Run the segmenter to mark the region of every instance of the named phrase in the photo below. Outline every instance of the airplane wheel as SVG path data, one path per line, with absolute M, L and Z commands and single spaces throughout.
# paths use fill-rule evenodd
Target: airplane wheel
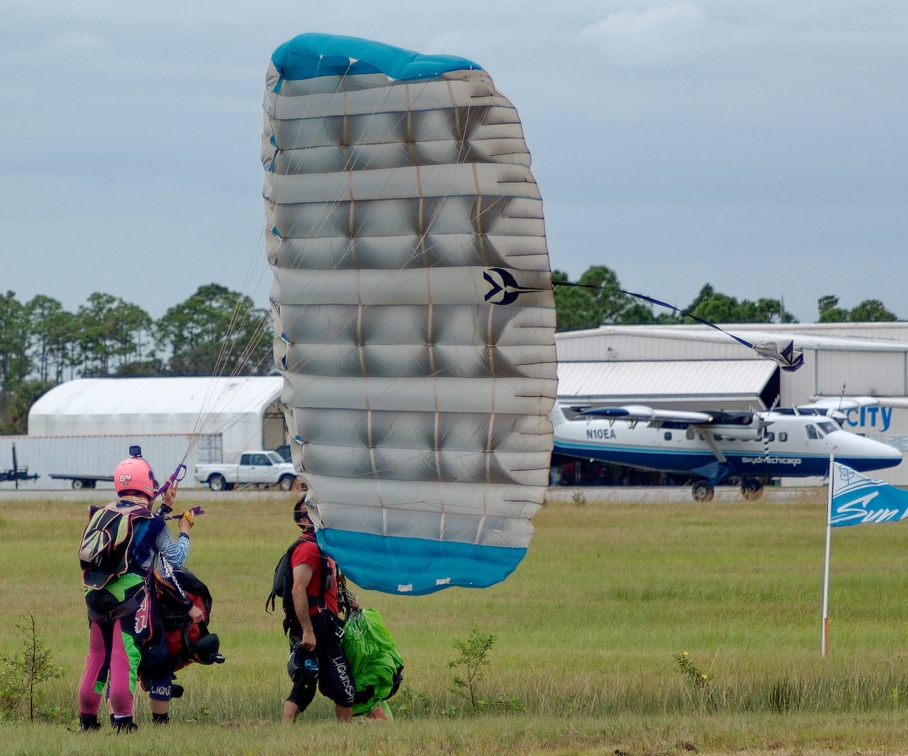
M 763 490 L 763 486 L 759 483 L 755 481 L 747 481 L 741 488 L 741 492 L 744 499 L 748 501 L 756 501 L 762 496 Z
M 714 488 L 706 481 L 696 481 L 692 487 L 692 496 L 695 501 L 702 502 L 708 502 L 714 499 Z

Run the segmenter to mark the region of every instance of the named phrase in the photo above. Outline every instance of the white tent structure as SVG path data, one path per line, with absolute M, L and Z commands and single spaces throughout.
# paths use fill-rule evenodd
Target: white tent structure
M 284 443 L 283 418 L 280 397 L 283 379 L 279 376 L 261 377 L 88 378 L 70 381 L 53 388 L 33 404 L 28 417 L 28 436 L 95 436 L 133 434 L 188 434 L 220 439 L 222 461 L 235 461 L 244 449 L 274 448 Z

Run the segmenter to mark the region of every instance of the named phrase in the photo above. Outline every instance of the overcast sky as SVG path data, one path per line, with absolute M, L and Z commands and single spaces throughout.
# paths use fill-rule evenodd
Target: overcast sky
M 274 48 L 300 33 L 315 31 L 365 37 L 426 53 L 461 55 L 482 65 L 519 110 L 543 197 L 552 266 L 576 278 L 591 265 L 608 265 L 626 288 L 686 306 L 705 283 L 736 298 L 779 297 L 800 322 L 815 322 L 817 298 L 831 293 L 848 309 L 866 299 L 879 299 L 901 319 L 908 319 L 905 285 L 908 270 L 908 4 L 901 0 L 692 0 L 685 2 L 585 0 L 398 0 L 313 3 L 296 0 L 161 0 L 143 3 L 103 0 L 5 0 L 0 36 L 0 291 L 13 290 L 22 302 L 39 293 L 55 297 L 73 312 L 95 290 L 118 295 L 158 317 L 206 283 L 221 283 L 266 305 L 271 276 L 263 260 L 260 142 L 264 73 Z

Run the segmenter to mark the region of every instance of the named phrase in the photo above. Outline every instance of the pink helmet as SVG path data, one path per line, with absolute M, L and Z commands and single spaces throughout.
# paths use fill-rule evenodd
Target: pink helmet
M 143 458 L 131 457 L 119 463 L 114 472 L 114 485 L 118 494 L 131 491 L 154 498 L 156 490 L 156 482 L 150 466 Z

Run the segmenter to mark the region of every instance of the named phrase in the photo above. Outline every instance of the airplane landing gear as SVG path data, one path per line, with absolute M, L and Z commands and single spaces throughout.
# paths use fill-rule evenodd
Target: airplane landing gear
M 763 492 L 763 484 L 760 480 L 752 479 L 746 479 L 742 481 L 741 488 L 741 493 L 744 499 L 748 501 L 754 501 L 760 498 Z
M 694 500 L 700 502 L 710 502 L 714 497 L 714 487 L 706 480 L 696 480 L 692 485 L 691 493 Z

